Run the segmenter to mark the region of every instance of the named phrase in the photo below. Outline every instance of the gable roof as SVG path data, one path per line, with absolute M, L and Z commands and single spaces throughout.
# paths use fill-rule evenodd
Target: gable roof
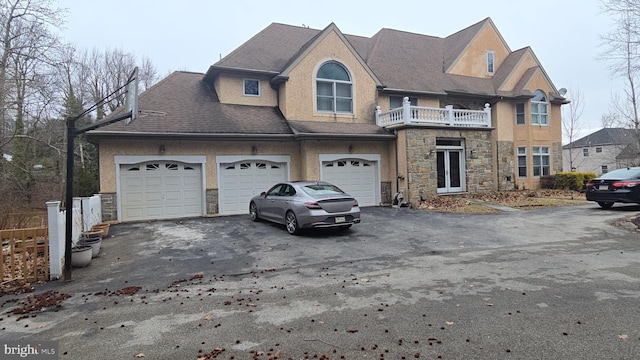
M 138 107 L 141 115 L 127 126 L 122 122 L 114 123 L 89 132 L 90 135 L 104 135 L 115 134 L 121 136 L 129 134 L 138 136 L 153 135 L 214 136 L 251 136 L 262 137 L 267 136 L 292 137 L 293 133 L 277 108 L 227 104 L 220 103 L 214 89 L 203 80 L 203 73 L 181 72 L 174 72 L 140 95 Z M 123 108 L 109 115 L 109 118 L 124 112 Z
M 288 122 L 277 107 L 273 107 L 225 104 L 220 103 L 214 88 L 202 78 L 204 74 L 178 71 L 171 74 L 140 95 L 138 105 L 140 116 L 134 121 L 127 125 L 123 122 L 114 123 L 98 128 L 87 133 L 89 137 L 96 138 L 114 136 L 158 136 L 190 138 L 229 138 L 290 139 L 310 136 L 310 132 L 315 132 L 315 137 L 347 137 L 392 139 L 396 136 L 374 124 L 333 123 L 305 124 L 306 122 Z M 107 119 L 123 114 L 124 107 L 108 115 Z
M 505 48 L 510 52 L 510 48 L 497 29 L 492 20 L 488 17 L 481 21 L 455 33 L 445 38 L 444 68 L 447 72 L 452 67 L 464 52 L 483 29 L 488 26 L 492 27 L 500 39 Z
M 600 146 L 609 145 L 626 145 L 631 143 L 635 138 L 635 130 L 623 128 L 604 128 L 581 138 L 562 147 L 565 149 L 580 147 Z
M 287 64 L 278 77 L 288 78 L 289 74 L 295 67 L 315 46 L 317 44 L 325 38 L 332 32 L 336 34 L 359 62 L 361 65 L 369 74 L 374 80 L 378 86 L 382 85 L 380 81 L 377 77 L 371 70 L 364 60 L 333 22 L 331 24 L 322 31 L 317 34 L 300 49 L 291 59 Z
M 525 53 L 534 51 L 527 47 L 510 54 L 497 70 L 493 78 L 480 78 L 450 74 L 446 72 L 470 45 L 482 30 L 488 26 L 493 27 L 508 51 L 511 51 L 490 18 L 486 18 L 481 21 L 444 38 L 384 28 L 370 38 L 344 34 L 332 23 L 323 30 L 273 23 L 209 68 L 206 78 L 211 79 L 218 75 L 221 71 L 256 72 L 286 80 L 290 68 L 324 36 L 331 31 L 335 31 L 374 78 L 385 91 L 445 95 L 450 93 L 459 94 L 486 95 L 510 97 L 533 96 L 530 91 L 519 91 L 499 92 L 498 88 L 513 74 L 513 69 L 517 66 Z M 558 94 L 549 94 L 551 99 L 564 99 Z M 540 69 L 553 88 L 553 84 L 540 65 Z

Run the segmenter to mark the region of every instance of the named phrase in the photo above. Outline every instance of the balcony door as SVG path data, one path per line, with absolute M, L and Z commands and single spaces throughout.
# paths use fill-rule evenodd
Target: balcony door
M 438 139 L 436 143 L 437 148 L 436 152 L 437 158 L 437 193 L 448 193 L 461 192 L 465 191 L 465 172 L 464 149 L 461 139 Z

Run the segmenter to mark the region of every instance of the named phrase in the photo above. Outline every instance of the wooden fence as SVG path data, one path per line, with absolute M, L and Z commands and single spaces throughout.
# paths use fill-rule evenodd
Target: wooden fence
M 2 270 L 2 285 L 11 282 L 17 282 L 30 283 L 49 280 L 49 245 L 48 228 L 26 228 L 28 229 L 0 230 L 0 239 L 2 243 L 2 256 L 0 256 L 0 263 Z

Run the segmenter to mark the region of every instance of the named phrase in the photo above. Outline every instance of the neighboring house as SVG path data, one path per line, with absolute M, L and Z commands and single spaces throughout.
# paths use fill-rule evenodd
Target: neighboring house
M 536 188 L 541 176 L 562 170 L 561 105 L 565 103 L 529 46 L 512 52 L 500 34 L 489 17 L 444 39 L 384 28 L 370 38 L 343 34 L 334 23 L 321 30 L 273 23 L 203 73 L 175 72 L 139 96 L 140 117 L 130 124 L 115 123 L 90 132 L 89 137 L 100 146 L 100 184 L 105 220 L 130 221 L 194 216 L 239 214 L 247 212 L 249 198 L 281 180 L 327 180 L 355 195 L 361 206 L 389 205 L 400 191 L 406 201 L 417 206 L 421 199 L 451 193 L 508 190 L 518 187 Z
M 604 128 L 563 146 L 563 171 L 593 172 L 599 175 L 615 169 L 627 166 L 637 166 L 639 164 L 639 155 L 637 150 L 637 142 L 638 138 L 635 130 L 623 128 Z

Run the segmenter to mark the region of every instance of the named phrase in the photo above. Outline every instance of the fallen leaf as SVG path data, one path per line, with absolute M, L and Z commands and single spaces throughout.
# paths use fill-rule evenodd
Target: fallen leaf
M 204 319 L 208 321 L 212 320 L 212 319 L 211 315 L 206 315 Z
M 488 306 L 492 306 L 495 304 L 490 303 L 488 303 L 484 305 Z
M 144 353 L 138 353 L 134 355 L 134 358 L 141 358 L 145 357 Z
M 629 339 L 628 338 L 628 335 L 624 334 L 622 335 L 618 335 L 619 338 L 625 340 Z
M 454 323 L 455 322 L 446 321 L 446 324 L 449 325 L 453 325 Z

